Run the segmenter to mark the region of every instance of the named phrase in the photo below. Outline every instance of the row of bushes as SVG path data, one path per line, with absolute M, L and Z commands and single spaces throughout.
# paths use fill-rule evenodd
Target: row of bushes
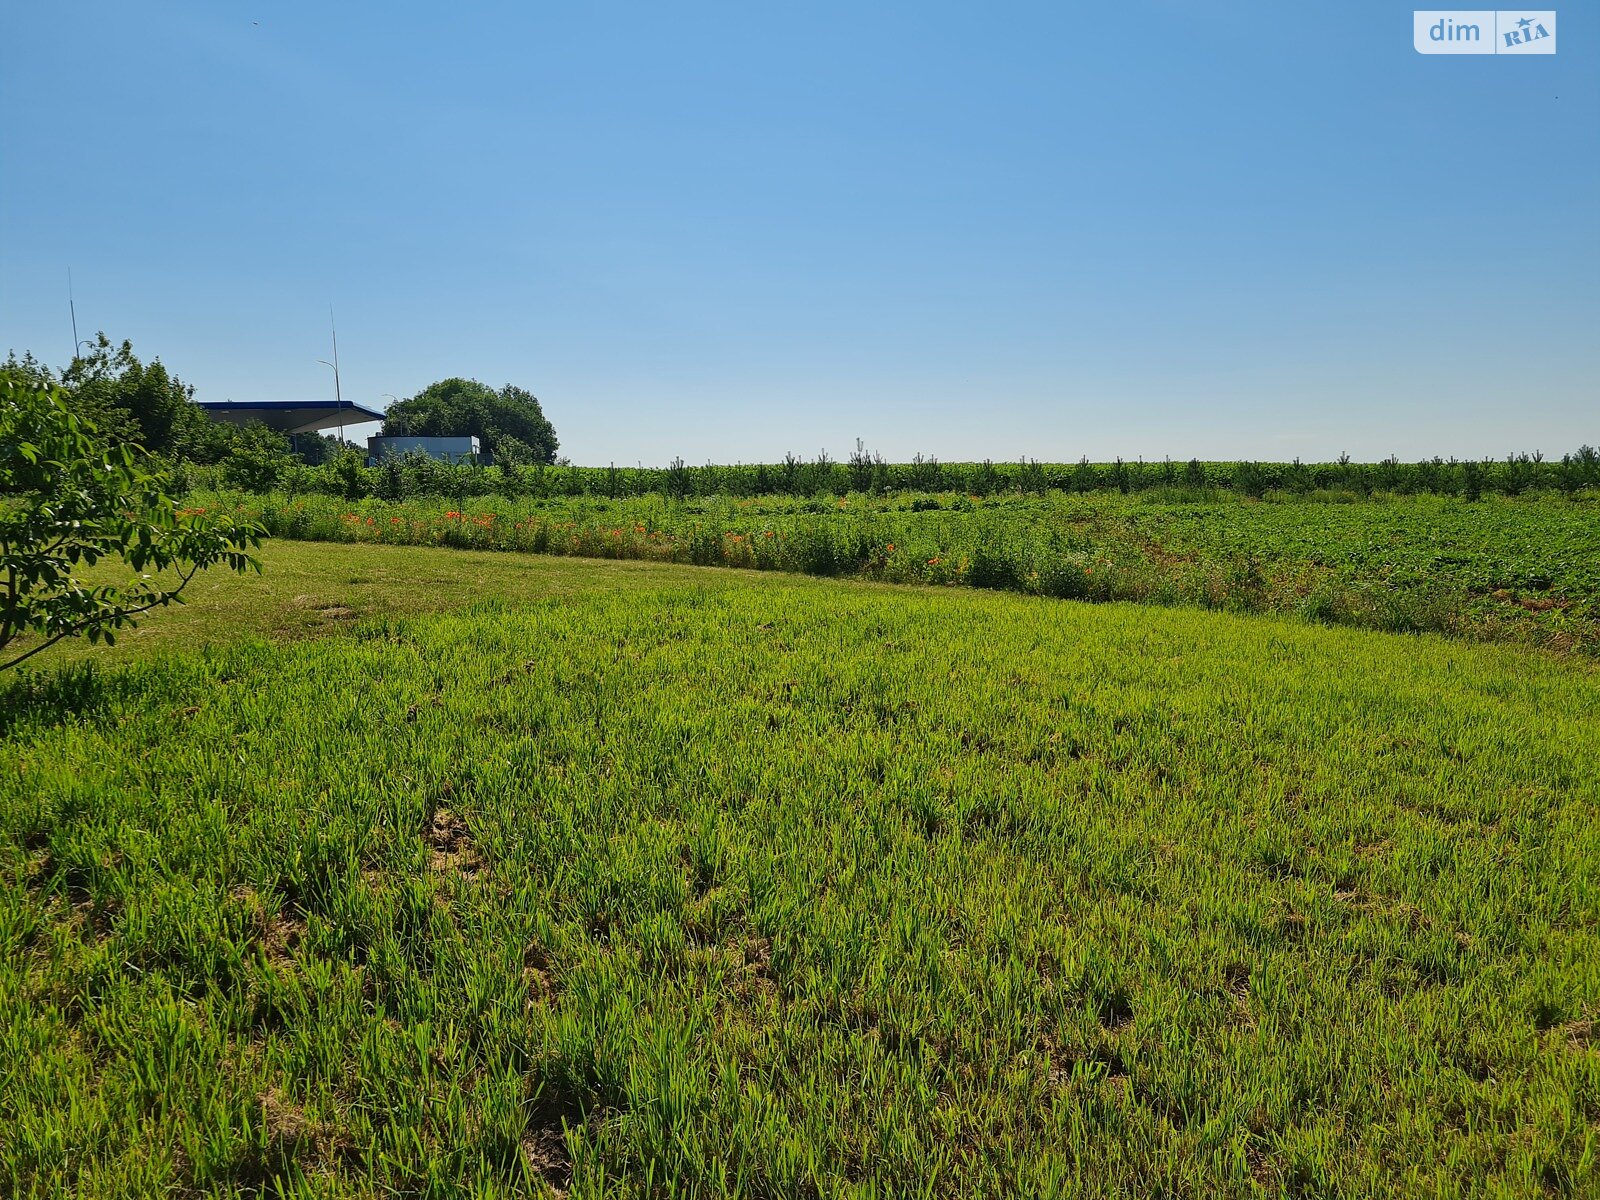
M 1259 497 L 1274 491 L 1299 494 L 1330 490 L 1358 496 L 1380 493 L 1450 495 L 1475 500 L 1486 494 L 1517 495 L 1539 491 L 1577 492 L 1600 487 L 1600 452 L 1586 446 L 1553 462 L 1537 454 L 1512 454 L 1501 461 L 1432 459 L 1406 464 L 1392 457 L 1374 465 L 1342 459 L 1334 463 L 1188 462 L 1039 463 L 1028 459 L 1013 463 L 943 463 L 928 457 L 894 465 L 860 451 L 842 463 L 821 455 L 812 461 L 790 456 L 778 464 L 688 466 L 679 459 L 666 468 L 447 464 L 416 454 L 367 467 L 355 451 L 344 452 L 315 467 L 259 455 L 213 466 L 179 465 L 180 489 L 223 489 L 399 500 L 421 495 L 458 500 L 494 495 L 517 498 L 672 496 L 683 497 L 917 492 L 960 492 L 983 497 L 1008 492 L 1145 492 L 1159 489 L 1189 494 L 1214 490 Z

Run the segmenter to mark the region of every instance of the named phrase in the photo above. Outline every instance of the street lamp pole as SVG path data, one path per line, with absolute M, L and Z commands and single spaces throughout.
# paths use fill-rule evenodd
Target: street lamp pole
M 334 372 L 336 388 L 336 403 L 339 419 L 339 439 L 342 448 L 344 442 L 344 425 L 342 417 L 342 394 L 340 386 L 339 371 L 337 361 L 331 362 L 327 360 L 317 360 L 320 364 L 330 366 Z
M 84 343 L 78 339 L 78 331 L 76 323 L 75 306 L 75 300 L 73 294 L 72 273 L 69 265 L 68 271 L 69 285 L 69 309 L 71 317 L 72 329 L 75 344 L 74 353 L 74 359 L 78 358 L 78 352 Z
M 345 441 L 344 425 L 342 413 L 342 395 L 338 362 L 337 336 L 333 310 L 330 304 L 330 328 L 332 336 L 333 361 L 323 360 L 317 360 L 320 364 L 330 366 L 334 372 L 336 392 L 336 406 L 339 422 L 339 440 L 342 448 Z

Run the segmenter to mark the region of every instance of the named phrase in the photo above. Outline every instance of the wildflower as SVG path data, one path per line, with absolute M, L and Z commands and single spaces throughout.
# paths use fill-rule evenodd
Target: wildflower
M 933 566 L 938 565 L 942 562 L 940 557 L 934 557 L 927 560 L 927 565 Z
M 895 552 L 896 546 L 893 542 L 887 544 L 886 548 L 886 552 L 891 554 Z
M 769 531 L 764 531 L 763 536 L 767 538 L 770 538 L 774 536 L 773 531 L 767 530 Z

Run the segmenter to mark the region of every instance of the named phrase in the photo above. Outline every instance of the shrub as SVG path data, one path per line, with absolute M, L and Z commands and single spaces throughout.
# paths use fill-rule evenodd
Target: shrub
M 284 438 L 262 424 L 253 422 L 240 432 L 221 464 L 222 479 L 226 487 L 251 492 L 266 492 L 279 485 L 294 464 Z

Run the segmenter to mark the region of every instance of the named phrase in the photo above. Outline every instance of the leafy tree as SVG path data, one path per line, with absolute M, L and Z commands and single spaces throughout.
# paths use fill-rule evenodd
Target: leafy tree
M 345 447 L 338 438 L 327 434 L 302 433 L 295 436 L 293 454 L 303 464 L 309 466 L 319 466 L 334 459 Z
M 360 498 L 366 493 L 366 483 L 364 477 L 364 459 L 362 454 L 352 447 L 345 446 L 326 462 L 325 467 L 338 482 L 344 497 L 352 500 Z
M 530 462 L 554 464 L 558 442 L 554 429 L 544 415 L 537 399 L 524 389 L 509 384 L 497 391 L 478 381 L 452 377 L 432 384 L 415 395 L 391 405 L 387 412 L 383 429 L 386 435 L 430 436 L 478 436 L 485 450 L 497 456 L 502 439 L 516 439 L 518 453 L 530 453 Z
M 495 464 L 505 468 L 514 468 L 539 464 L 548 464 L 538 451 L 517 437 L 510 435 L 502 435 L 494 447 Z
M 221 464 L 222 478 L 229 487 L 257 493 L 269 491 L 280 482 L 293 464 L 285 438 L 260 422 L 252 422 L 241 429 L 235 437 L 232 448 Z
M 98 427 L 104 436 L 118 440 L 127 437 L 153 453 L 189 458 L 198 461 L 217 461 L 228 452 L 232 432 L 222 429 L 192 402 L 193 388 L 179 380 L 157 359 L 145 364 L 134 354 L 130 340 L 115 346 L 101 331 L 88 352 L 77 356 L 62 374 L 61 385 L 70 395 L 73 409 Z
M 11 668 L 58 641 L 77 635 L 108 644 L 141 613 L 181 600 L 181 593 L 198 571 L 220 563 L 238 572 L 260 566 L 246 551 L 260 544 L 260 527 L 176 509 L 161 476 L 145 468 L 143 456 L 125 441 L 113 447 L 100 440 L 92 423 L 77 415 L 60 389 L 0 371 L 0 670 Z M 91 584 L 77 577 L 81 568 L 119 557 L 138 575 L 127 585 Z M 27 633 L 43 639 L 25 652 L 6 659 L 6 648 Z M 176 586 L 166 586 L 148 572 L 176 571 Z
M 106 395 L 93 393 L 80 398 L 45 364 L 34 358 L 30 351 L 20 358 L 12 350 L 0 372 L 0 376 L 16 386 L 60 391 L 72 412 L 94 427 L 101 439 L 111 444 L 139 443 L 141 436 L 137 422 L 124 410 L 108 402 Z
M 218 462 L 228 454 L 238 433 L 213 421 L 192 401 L 193 389 L 171 374 L 159 360 L 143 364 L 126 339 L 118 346 L 100 331 L 88 351 L 75 357 L 58 378 L 29 353 L 19 360 L 13 351 L 3 366 L 7 377 L 38 387 L 60 387 L 73 413 L 93 424 L 102 438 L 113 444 L 131 442 L 152 453 L 204 463 Z

